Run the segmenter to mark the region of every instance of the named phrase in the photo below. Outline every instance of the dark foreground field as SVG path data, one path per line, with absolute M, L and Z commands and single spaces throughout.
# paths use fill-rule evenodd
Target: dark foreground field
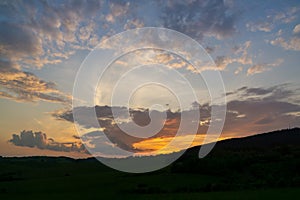
M 212 152 L 204 159 L 198 159 L 199 146 L 190 149 L 178 160 L 170 166 L 156 172 L 141 174 L 131 174 L 119 172 L 108 168 L 94 159 L 76 160 L 62 157 L 58 158 L 48 157 L 14 158 L 0 158 L 0 199 L 120 199 L 294 199 L 300 195 L 300 129 L 295 128 L 238 139 L 233 139 L 219 142 Z

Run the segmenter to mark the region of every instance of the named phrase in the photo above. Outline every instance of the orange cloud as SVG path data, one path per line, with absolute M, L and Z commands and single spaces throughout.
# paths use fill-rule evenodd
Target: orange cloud
M 26 72 L 13 68 L 7 67 L 7 70 L 2 70 L 0 74 L 0 85 L 2 86 L 0 89 L 0 97 L 5 98 L 12 99 L 16 101 L 34 102 L 39 100 L 51 102 L 61 103 L 65 103 L 69 102 L 71 98 L 67 95 L 58 90 L 55 83 L 42 80 L 33 74 L 28 72 Z M 9 65 L 9 63 L 0 63 L 0 65 Z
M 197 134 L 199 135 L 184 135 L 173 137 L 167 137 L 153 138 L 141 141 L 133 144 L 134 148 L 142 150 L 142 153 L 138 153 L 138 155 L 157 154 L 165 154 L 175 152 L 186 149 L 188 147 L 198 146 L 203 144 L 203 141 L 206 135 L 200 134 L 202 135 Z M 228 137 L 219 137 L 218 141 L 230 138 Z M 207 143 L 213 142 L 215 141 L 210 141 Z

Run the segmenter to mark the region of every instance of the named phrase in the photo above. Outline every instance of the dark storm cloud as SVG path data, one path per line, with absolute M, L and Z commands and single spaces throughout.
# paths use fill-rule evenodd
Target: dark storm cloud
M 223 0 L 198 0 L 194 1 L 170 1 L 169 5 L 165 8 L 162 17 L 163 22 L 165 27 L 173 29 L 186 34 L 192 37 L 200 39 L 205 35 L 212 35 L 218 38 L 222 38 L 230 36 L 234 34 L 236 30 L 235 28 L 235 24 L 239 15 L 239 13 L 225 4 Z
M 84 145 L 79 142 L 67 142 L 61 143 L 54 140 L 50 138 L 47 138 L 47 134 L 40 132 L 27 131 L 23 130 L 20 134 L 13 134 L 11 139 L 8 141 L 17 146 L 21 146 L 34 148 L 35 147 L 41 149 L 46 149 L 55 151 L 72 152 L 78 152 L 87 153 L 86 148 L 85 150 Z

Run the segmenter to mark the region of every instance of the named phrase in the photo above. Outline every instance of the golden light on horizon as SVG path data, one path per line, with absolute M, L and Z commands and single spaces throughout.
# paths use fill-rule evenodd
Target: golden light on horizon
M 173 137 L 163 137 L 146 139 L 142 141 L 133 144 L 132 146 L 136 149 L 138 149 L 144 151 L 144 152 L 136 154 L 139 155 L 149 155 L 166 154 L 180 151 L 186 149 L 186 147 L 190 148 L 196 146 L 203 145 L 203 141 L 206 135 L 204 134 L 199 135 L 199 134 L 195 136 L 193 135 L 184 135 Z M 231 138 L 229 137 L 220 137 L 219 136 L 218 141 L 219 141 Z M 190 146 L 189 144 L 192 139 L 193 141 Z M 210 141 L 207 143 L 213 142 L 215 141 Z

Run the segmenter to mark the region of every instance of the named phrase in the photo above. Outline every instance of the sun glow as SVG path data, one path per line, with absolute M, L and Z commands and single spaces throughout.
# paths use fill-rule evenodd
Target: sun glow
M 203 145 L 203 142 L 206 135 L 204 134 L 200 134 L 202 135 L 184 135 L 173 137 L 168 137 L 152 138 L 138 142 L 133 144 L 133 148 L 137 149 L 144 151 L 142 153 L 138 153 L 135 155 L 149 155 L 166 154 L 179 151 L 196 146 Z M 228 139 L 228 137 L 219 137 L 218 141 L 226 139 Z M 215 141 L 210 141 L 207 143 L 213 142 Z

